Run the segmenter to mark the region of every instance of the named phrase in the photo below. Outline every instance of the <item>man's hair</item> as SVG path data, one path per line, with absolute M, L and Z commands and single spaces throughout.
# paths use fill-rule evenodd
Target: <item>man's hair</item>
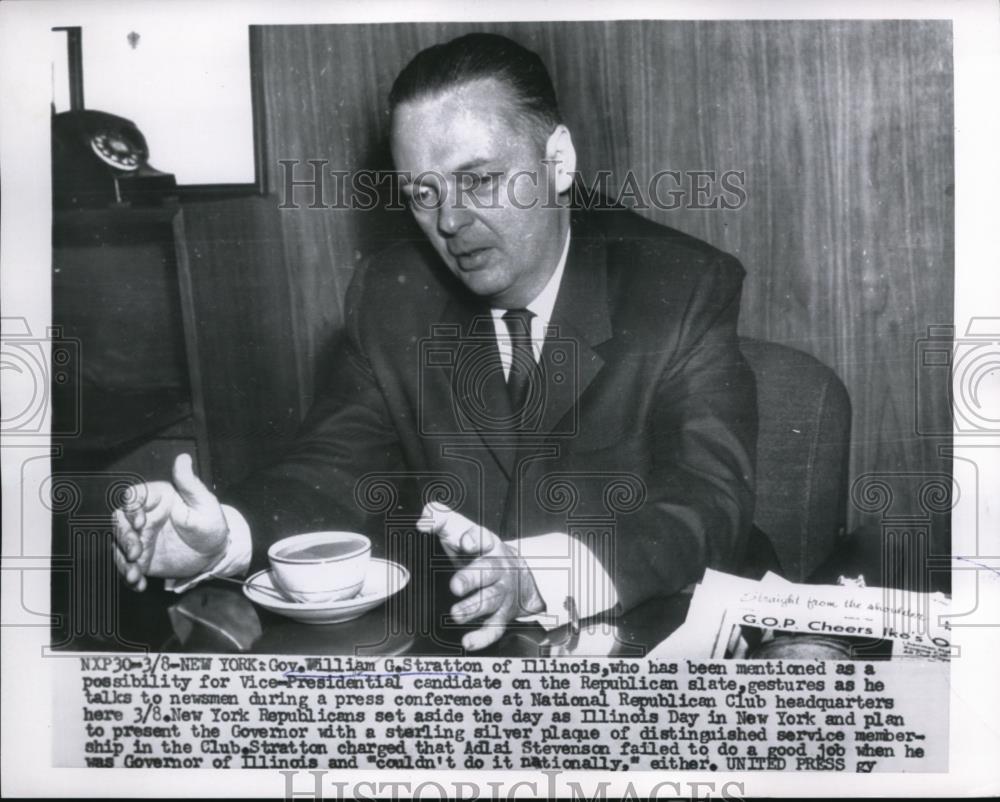
M 515 113 L 529 124 L 543 145 L 552 131 L 561 121 L 555 90 L 545 65 L 536 53 L 501 35 L 485 33 L 471 33 L 442 44 L 432 46 L 418 53 L 397 76 L 389 95 L 390 112 L 394 112 L 400 104 L 429 97 L 451 89 L 477 81 L 491 79 L 499 81 L 509 91 Z

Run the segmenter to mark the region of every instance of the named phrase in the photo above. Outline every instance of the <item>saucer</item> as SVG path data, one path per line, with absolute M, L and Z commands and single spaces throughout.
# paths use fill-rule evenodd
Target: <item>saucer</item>
M 277 597 L 282 594 L 274 584 L 270 569 L 264 569 L 254 574 L 245 581 L 243 591 L 248 599 L 267 610 L 305 624 L 326 624 L 350 621 L 375 608 L 406 587 L 410 578 L 409 571 L 403 566 L 388 560 L 371 557 L 362 588 L 355 597 L 338 601 L 316 602 L 296 602 Z

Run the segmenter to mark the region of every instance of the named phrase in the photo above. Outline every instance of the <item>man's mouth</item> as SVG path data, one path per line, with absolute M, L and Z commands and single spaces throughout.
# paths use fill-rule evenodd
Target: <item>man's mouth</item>
M 462 269 L 474 269 L 480 266 L 484 261 L 488 253 L 493 248 L 490 246 L 479 247 L 451 253 Z

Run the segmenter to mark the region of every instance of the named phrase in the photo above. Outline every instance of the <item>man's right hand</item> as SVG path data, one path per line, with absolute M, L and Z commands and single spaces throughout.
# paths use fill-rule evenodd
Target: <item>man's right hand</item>
M 123 508 L 115 510 L 116 547 L 114 557 L 117 570 L 136 591 L 145 590 L 147 577 L 186 578 L 198 575 L 215 565 L 225 553 L 229 537 L 229 529 L 218 498 L 193 474 L 191 456 L 182 453 L 175 459 L 172 482 L 160 481 L 135 485 L 130 488 L 128 498 Z

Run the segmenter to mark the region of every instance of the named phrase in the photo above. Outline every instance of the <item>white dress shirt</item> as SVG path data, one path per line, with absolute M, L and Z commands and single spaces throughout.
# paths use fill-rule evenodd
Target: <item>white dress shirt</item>
M 536 586 L 546 606 L 545 612 L 521 620 L 537 620 L 546 630 L 569 623 L 568 600 L 573 599 L 579 618 L 585 618 L 613 607 L 618 601 L 614 586 L 600 562 L 582 542 L 562 532 L 520 538 L 508 543 L 522 558 L 531 572 Z M 249 526 L 242 514 L 228 505 L 222 506 L 230 531 L 229 545 L 221 560 L 209 570 L 189 580 L 167 580 L 167 588 L 180 593 L 210 576 L 230 576 L 246 573 L 251 562 L 252 540 Z M 568 232 L 558 265 L 544 288 L 526 308 L 533 313 L 531 324 L 532 348 L 536 363 L 540 358 L 566 264 L 570 240 Z M 509 332 L 503 319 L 506 309 L 491 309 L 499 353 L 505 376 L 509 375 L 512 359 L 512 347 Z
M 548 326 L 550 322 L 564 271 L 569 247 L 569 234 L 567 238 L 559 261 L 553 274 L 538 296 L 525 307 L 534 314 L 530 322 L 533 355 L 537 363 L 540 359 Z M 504 371 L 505 379 L 509 377 L 512 360 L 512 346 L 509 331 L 503 317 L 508 310 L 497 308 L 491 310 L 501 363 Z

